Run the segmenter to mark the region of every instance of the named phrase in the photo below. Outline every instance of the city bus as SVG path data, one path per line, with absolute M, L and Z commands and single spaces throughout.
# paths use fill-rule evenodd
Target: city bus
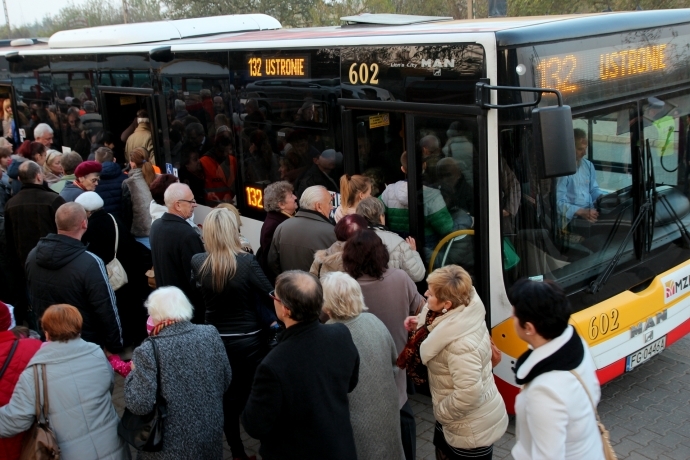
M 180 147 L 185 127 L 198 122 L 209 139 L 231 138 L 223 153 L 233 161 L 224 199 L 237 205 L 242 214 L 242 232 L 257 250 L 263 216 L 263 190 L 278 179 L 297 181 L 307 168 L 318 167 L 337 183 L 341 174 L 363 174 L 372 178 L 372 194 L 382 197 L 387 207 L 408 209 L 408 222 L 400 234 L 413 237 L 429 272 L 444 265 L 459 264 L 472 274 L 476 290 L 486 306 L 486 320 L 504 357 L 493 373 L 510 411 L 518 390 L 511 367 L 527 347 L 514 332 L 507 292 L 519 278 L 555 281 L 566 291 L 573 309 L 571 322 L 590 347 L 602 384 L 632 370 L 690 331 L 690 148 L 688 141 L 690 104 L 690 9 L 559 16 L 457 20 L 451 18 L 374 14 L 345 17 L 339 27 L 284 29 L 276 19 L 258 14 L 110 26 L 59 32 L 48 38 L 0 42 L 0 98 L 10 100 L 15 119 L 3 133 L 14 141 L 30 138 L 36 122 L 49 120 L 56 129 L 56 146 L 69 147 L 71 134 L 66 114 L 88 100 L 95 101 L 105 129 L 115 134 L 116 158 L 123 162 L 121 135 L 135 119 L 138 109 L 148 110 L 157 165 L 185 180 L 196 173 L 194 156 Z M 589 201 L 586 219 L 569 203 L 568 180 L 576 181 Z M 576 141 L 593 171 L 589 177 L 575 174 Z M 200 223 L 210 207 L 198 206 L 195 217 Z M 442 225 L 430 216 L 443 214 Z

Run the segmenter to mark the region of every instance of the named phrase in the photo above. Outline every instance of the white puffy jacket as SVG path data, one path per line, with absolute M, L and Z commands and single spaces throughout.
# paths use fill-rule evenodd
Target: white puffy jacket
M 425 272 L 425 268 L 419 253 L 411 248 L 407 242 L 397 234 L 386 230 L 375 228 L 375 232 L 380 238 L 386 247 L 390 256 L 388 266 L 390 268 L 398 268 L 406 272 L 414 282 L 418 282 L 424 279 Z
M 421 360 L 428 367 L 434 414 L 437 421 L 441 423 L 446 441 L 452 447 L 467 449 L 490 446 L 504 434 L 508 425 L 508 417 L 503 400 L 495 384 L 492 371 L 490 337 L 485 322 L 485 307 L 473 288 L 469 305 L 458 307 L 435 319 L 429 327 L 430 333 L 422 343 L 420 349 Z M 418 317 L 418 325 L 423 325 L 428 309 L 426 305 Z

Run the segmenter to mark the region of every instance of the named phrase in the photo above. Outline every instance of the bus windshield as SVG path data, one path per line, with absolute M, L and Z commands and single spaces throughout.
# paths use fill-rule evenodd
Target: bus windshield
M 508 129 L 502 132 L 501 153 L 501 188 L 504 237 L 512 243 L 521 260 L 519 266 L 505 275 L 509 284 L 517 275 L 557 280 L 568 292 L 585 289 L 605 271 L 613 266 L 619 271 L 649 256 L 662 255 L 669 267 L 661 267 L 657 273 L 676 265 L 677 249 L 682 246 L 681 232 L 690 226 L 690 185 L 687 175 L 688 144 L 687 119 L 690 114 L 690 94 L 677 94 L 670 96 L 649 97 L 636 104 L 627 104 L 577 117 L 573 121 L 577 167 L 575 175 L 543 180 L 538 175 L 536 159 L 530 147 L 530 129 L 526 127 Z M 644 219 L 634 228 L 634 222 L 649 196 L 649 219 Z

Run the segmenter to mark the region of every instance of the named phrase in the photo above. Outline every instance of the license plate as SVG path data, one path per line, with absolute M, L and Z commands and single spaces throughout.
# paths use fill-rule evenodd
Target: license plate
M 628 356 L 626 360 L 626 372 L 630 371 L 652 358 L 654 356 L 660 354 L 664 350 L 666 342 L 666 338 L 665 336 L 661 338 Z

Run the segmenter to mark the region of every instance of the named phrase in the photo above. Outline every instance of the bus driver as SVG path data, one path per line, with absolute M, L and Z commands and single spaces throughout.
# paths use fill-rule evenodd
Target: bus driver
M 588 159 L 584 158 L 587 152 L 588 144 L 587 136 L 584 130 L 577 128 L 574 131 L 576 158 L 576 174 L 559 178 L 557 188 L 557 207 L 563 229 L 578 217 L 590 223 L 595 223 L 599 215 L 595 205 L 598 198 L 606 193 L 599 188 L 594 165 Z

